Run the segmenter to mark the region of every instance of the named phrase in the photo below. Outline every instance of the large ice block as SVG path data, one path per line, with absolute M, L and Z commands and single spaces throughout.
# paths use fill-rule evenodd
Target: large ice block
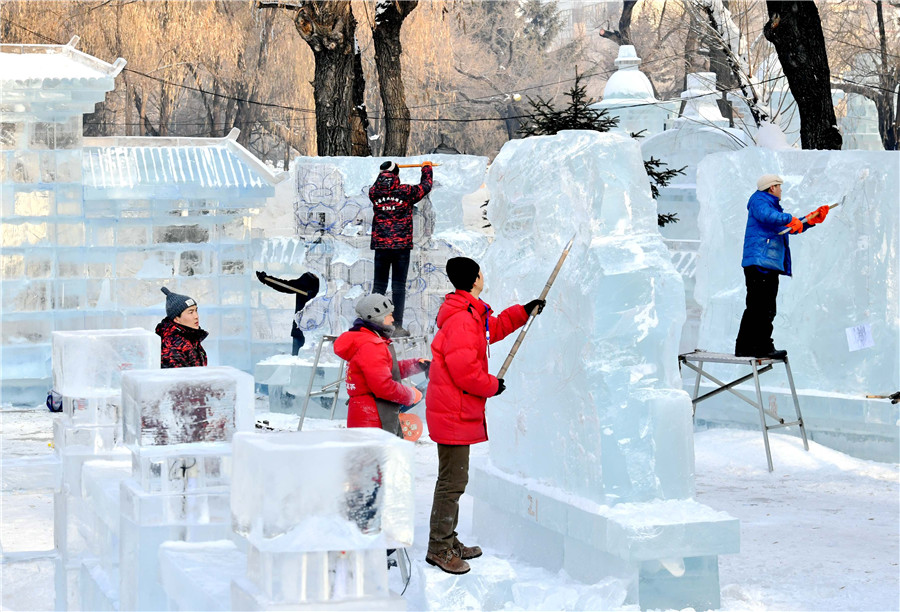
M 253 377 L 229 366 L 164 369 L 153 371 L 131 371 L 122 376 L 122 407 L 125 444 L 133 446 L 160 446 L 196 442 L 229 442 L 236 431 L 252 429 L 254 405 Z
M 151 493 L 177 493 L 196 490 L 220 490 L 229 486 L 231 473 L 231 444 L 224 442 L 207 442 L 158 446 L 150 446 L 136 447 L 132 449 L 132 474 L 136 483 L 144 491 Z
M 234 530 L 248 539 L 259 550 L 269 552 L 325 551 L 398 548 L 411 545 L 413 537 L 413 445 L 378 429 L 363 428 L 348 430 L 297 432 L 267 434 L 239 433 L 234 439 L 231 511 Z
M 139 328 L 126 329 L 66 331 L 55 331 L 52 336 L 53 352 L 53 377 L 54 389 L 62 395 L 77 398 L 84 398 L 113 395 L 120 390 L 122 373 L 128 370 L 143 370 L 160 369 L 160 338 L 153 332 Z
M 676 353 L 686 311 L 683 284 L 658 231 L 656 211 L 637 143 L 624 135 L 569 131 L 554 136 L 528 138 L 507 143 L 490 167 L 487 183 L 492 195 L 490 216 L 496 235 L 481 264 L 488 289 L 482 296 L 497 312 L 513 303 L 525 303 L 539 294 L 570 237 L 574 244 L 549 294 L 547 308 L 536 319 L 505 377 L 508 392 L 487 402 L 490 460 L 472 461 L 469 490 L 475 499 L 473 526 L 481 542 L 506 550 L 553 570 L 564 569 L 579 580 L 594 582 L 613 576 L 627 584 L 626 602 L 655 607 L 718 606 L 719 596 L 717 554 L 737 551 L 738 521 L 689 500 L 694 490 L 691 400 L 680 388 Z M 496 372 L 508 352 L 502 344 L 491 349 L 491 372 Z M 666 582 L 656 570 L 660 566 L 692 569 Z M 631 521 L 643 515 L 648 520 L 636 528 Z
M 169 603 L 167 609 L 185 611 L 198 610 L 213 611 L 238 609 L 231 606 L 231 581 L 246 574 L 246 555 L 239 550 L 235 543 L 228 539 L 199 543 L 177 542 L 167 542 L 161 545 L 159 550 L 160 566 L 160 580 Z

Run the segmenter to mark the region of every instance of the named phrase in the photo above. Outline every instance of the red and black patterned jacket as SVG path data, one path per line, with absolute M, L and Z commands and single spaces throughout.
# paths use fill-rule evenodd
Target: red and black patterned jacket
M 171 319 L 167 317 L 158 324 L 155 331 L 162 339 L 161 344 L 161 368 L 195 367 L 207 365 L 207 355 L 200 343 L 209 335 L 207 331 L 200 329 L 194 329 L 176 323 Z
M 400 183 L 398 175 L 390 172 L 381 172 L 368 193 L 374 209 L 371 244 L 370 249 L 411 249 L 413 229 L 413 205 L 420 201 L 431 191 L 433 182 L 431 166 L 426 165 L 421 168 L 421 179 L 419 185 L 408 185 Z

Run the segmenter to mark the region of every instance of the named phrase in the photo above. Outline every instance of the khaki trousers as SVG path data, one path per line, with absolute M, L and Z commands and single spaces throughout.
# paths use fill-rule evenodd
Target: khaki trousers
M 430 520 L 430 534 L 428 552 L 442 553 L 459 545 L 456 529 L 459 515 L 459 499 L 465 491 L 468 480 L 470 445 L 449 445 L 437 444 L 438 450 L 439 465 Z

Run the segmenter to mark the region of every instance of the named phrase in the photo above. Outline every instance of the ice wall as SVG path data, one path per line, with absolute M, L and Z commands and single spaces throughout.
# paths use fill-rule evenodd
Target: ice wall
M 268 207 L 261 219 L 267 238 L 254 241 L 254 266 L 278 277 L 293 278 L 306 271 L 315 272 L 322 282 L 319 295 L 306 307 L 301 325 L 310 344 L 323 334 L 338 333 L 348 328 L 356 316 L 353 306 L 359 297 L 371 292 L 373 276 L 373 252 L 370 248 L 372 209 L 367 193 L 386 158 L 302 157 L 294 160 L 291 170 L 293 194 L 279 193 L 279 200 Z M 433 327 L 434 315 L 445 293 L 452 290 L 442 269 L 447 259 L 462 252 L 478 256 L 487 247 L 488 237 L 480 232 L 463 230 L 463 197 L 482 186 L 487 158 L 459 155 L 433 155 L 391 159 L 401 164 L 420 163 L 427 160 L 435 162 L 433 190 L 415 207 L 413 233 L 414 242 L 408 278 L 404 326 L 415 334 L 423 334 Z M 254 358 L 258 360 L 288 348 L 294 298 L 254 283 L 253 316 Z M 400 170 L 400 181 L 415 185 L 421 179 L 418 167 Z M 284 197 L 290 197 L 292 207 L 285 206 Z
M 845 200 L 821 225 L 790 240 L 794 277 L 781 277 L 774 329 L 775 346 L 788 351 L 797 388 L 816 391 L 800 402 L 814 440 L 823 433 L 891 437 L 896 452 L 898 413 L 885 401 L 865 402 L 864 395 L 892 393 L 900 386 L 900 302 L 898 246 L 900 239 L 900 156 L 896 152 L 830 151 L 773 151 L 751 148 L 741 151 L 708 156 L 699 166 L 698 195 L 701 205 L 701 246 L 695 294 L 703 309 L 698 346 L 711 351 L 732 352 L 744 306 L 745 288 L 740 264 L 748 198 L 754 193 L 756 178 L 765 173 L 778 173 L 784 180 L 782 204 L 787 212 L 799 217 L 822 205 Z M 703 410 L 697 414 L 713 420 L 717 417 Z M 860 344 L 851 346 L 848 334 Z
M 473 461 L 469 490 L 475 499 L 473 529 L 481 543 L 496 546 L 546 568 L 566 570 L 573 577 L 593 583 L 613 575 L 627 584 L 626 602 L 646 608 L 717 608 L 720 602 L 717 555 L 738 550 L 738 521 L 693 501 L 693 461 L 691 401 L 678 387 L 677 346 L 685 313 L 683 284 L 657 229 L 656 212 L 637 142 L 623 134 L 565 131 L 556 136 L 534 137 L 507 143 L 491 166 L 487 183 L 492 195 L 490 217 L 497 234 L 483 260 L 487 290 L 483 297 L 499 310 L 515 302 L 523 303 L 538 296 L 569 237 L 575 236 L 574 246 L 550 293 L 546 310 L 537 318 L 506 376 L 507 392 L 487 401 L 490 461 Z M 511 345 L 493 345 L 490 370 L 497 371 Z
M 528 475 L 601 503 L 691 496 L 693 460 L 690 438 L 690 404 L 679 388 L 676 348 L 684 315 L 683 285 L 657 230 L 655 210 L 637 143 L 625 136 L 584 132 L 566 132 L 556 137 L 531 138 L 506 144 L 492 165 L 487 181 L 493 197 L 490 216 L 497 233 L 485 259 L 487 293 L 483 296 L 498 310 L 513 302 L 523 303 L 538 296 L 567 240 L 575 234 L 575 244 L 550 294 L 548 308 L 535 322 L 507 377 L 507 393 L 489 402 L 488 418 L 492 461 L 500 470 Z M 494 371 L 505 357 L 506 350 L 492 350 Z

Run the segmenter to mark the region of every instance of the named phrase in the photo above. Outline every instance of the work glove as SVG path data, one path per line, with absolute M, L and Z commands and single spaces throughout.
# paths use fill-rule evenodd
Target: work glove
M 411 387 L 414 393 L 414 398 L 410 405 L 414 405 L 418 403 L 423 399 L 423 395 L 421 391 L 414 387 Z
M 426 378 L 428 379 L 431 362 L 431 360 L 423 358 L 418 360 L 421 371 L 425 373 Z
M 810 213 L 806 216 L 806 222 L 811 225 L 815 225 L 820 223 L 824 221 L 830 209 L 828 205 L 824 205 L 819 207 L 814 211 Z
M 804 232 L 803 222 L 796 217 L 792 217 L 791 221 L 784 227 L 790 228 L 790 234 L 798 234 Z
M 503 391 L 507 390 L 503 379 L 501 377 L 498 381 L 499 385 L 498 384 L 498 389 L 494 395 L 495 396 L 500 395 Z
M 256 275 L 258 279 L 260 282 L 264 282 L 265 279 L 267 275 L 264 271 L 256 271 Z
M 535 308 L 537 308 L 536 312 L 534 312 L 535 315 L 540 314 L 546 304 L 546 300 L 535 299 L 524 305 L 526 313 L 530 316 Z

